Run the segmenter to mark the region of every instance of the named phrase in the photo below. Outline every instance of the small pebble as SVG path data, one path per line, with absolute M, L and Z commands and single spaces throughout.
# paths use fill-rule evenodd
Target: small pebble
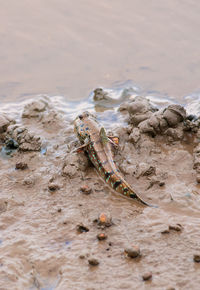
M 80 189 L 81 191 L 81 192 L 87 195 L 88 195 L 92 192 L 92 188 L 87 185 L 83 185 L 83 187 L 82 185 Z
M 142 277 L 144 281 L 146 281 L 152 279 L 152 272 L 147 272 L 143 274 Z
M 15 166 L 16 169 L 19 169 L 24 170 L 28 168 L 28 167 L 27 163 L 23 162 L 17 162 Z
M 99 265 L 99 261 L 95 258 L 90 258 L 92 259 L 88 259 L 88 261 L 89 265 L 94 266 L 95 266 Z
M 105 213 L 101 213 L 98 218 L 98 225 L 100 225 L 104 226 L 109 227 L 113 224 L 112 222 L 112 218 L 106 214 Z
M 199 173 L 196 177 L 197 184 L 198 183 L 200 183 L 200 175 Z
M 165 185 L 165 182 L 164 181 L 160 181 L 159 184 L 160 188 L 161 187 Z
M 89 230 L 87 227 L 82 224 L 78 224 L 80 225 L 77 225 L 76 229 L 78 233 L 88 232 Z
M 139 256 L 140 256 L 140 248 L 137 246 L 133 246 L 130 248 L 126 248 L 124 251 L 127 256 L 131 258 L 135 258 Z
M 194 262 L 199 263 L 200 263 L 200 254 L 194 254 L 193 258 Z
M 48 189 L 51 191 L 55 191 L 60 189 L 60 186 L 56 183 L 51 183 L 48 185 Z
M 82 254 L 78 257 L 81 259 L 85 259 L 85 255 L 83 254 Z
M 61 208 L 60 208 L 56 211 L 60 213 L 62 210 Z
M 107 235 L 105 233 L 101 233 L 97 235 L 98 240 L 101 240 L 99 241 L 107 239 Z
M 182 231 L 183 228 L 181 224 L 177 224 L 175 225 L 169 225 L 169 230 L 180 231 Z

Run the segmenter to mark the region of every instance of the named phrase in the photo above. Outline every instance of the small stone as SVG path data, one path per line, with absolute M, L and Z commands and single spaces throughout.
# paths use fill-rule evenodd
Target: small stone
M 83 254 L 82 254 L 78 257 L 81 259 L 85 259 L 85 255 Z
M 81 191 L 81 192 L 87 195 L 89 195 L 92 191 L 91 187 L 90 187 L 87 185 L 83 185 L 83 187 L 82 185 L 80 189 Z
M 130 248 L 126 248 L 124 251 L 127 256 L 131 258 L 135 258 L 139 256 L 140 256 L 140 248 L 137 246 L 133 246 Z
M 108 215 L 104 213 L 101 213 L 98 218 L 98 225 L 102 225 L 103 226 L 109 227 L 113 224 L 112 222 L 112 218 Z
M 174 225 L 169 225 L 169 230 L 180 231 L 182 231 L 183 228 L 182 225 L 178 224 Z
M 161 187 L 165 185 L 165 182 L 164 181 L 160 181 L 159 184 L 160 188 Z
M 89 265 L 94 266 L 95 266 L 99 265 L 99 261 L 95 258 L 92 258 L 88 259 L 88 261 Z
M 62 210 L 61 208 L 60 208 L 56 211 L 60 213 Z
M 152 272 L 147 272 L 143 274 L 142 277 L 144 281 L 146 281 L 152 279 Z
M 98 240 L 101 240 L 99 241 L 107 239 L 107 235 L 105 233 L 101 233 L 97 235 Z
M 196 177 L 197 184 L 198 183 L 200 183 L 200 175 L 199 173 Z
M 48 185 L 48 189 L 51 191 L 55 191 L 60 189 L 60 186 L 56 183 L 51 183 Z
M 194 254 L 193 258 L 194 262 L 199 263 L 200 263 L 200 254 Z
M 87 227 L 82 224 L 78 224 L 80 225 L 77 225 L 76 229 L 78 233 L 82 233 L 90 231 L 89 230 Z
M 28 167 L 27 163 L 23 162 L 17 162 L 15 168 L 18 169 L 24 170 L 28 168 Z

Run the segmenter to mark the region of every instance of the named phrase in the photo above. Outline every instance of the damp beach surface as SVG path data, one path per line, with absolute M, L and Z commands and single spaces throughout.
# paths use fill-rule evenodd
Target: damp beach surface
M 200 253 L 199 233 L 200 223 L 200 121 L 199 46 L 200 4 L 195 1 L 169 1 L 165 3 L 157 0 L 127 1 L 114 0 L 97 2 L 91 1 L 21 1 L 1 1 L 0 22 L 0 34 L 2 42 L 0 50 L 1 65 L 0 96 L 0 252 L 0 289 L 54 289 L 58 290 L 71 289 L 199 289 Z M 119 147 L 113 153 L 116 163 L 125 179 L 143 199 L 158 208 L 145 207 L 113 191 L 101 178 L 84 153 L 76 154 L 76 149 L 80 144 L 74 132 L 73 123 L 74 117 L 86 110 L 95 115 L 109 134 L 119 136 Z
M 199 127 L 200 119 L 187 113 L 187 105 L 184 107 L 165 99 L 165 103 L 170 102 L 167 106 L 150 101 L 148 97 L 131 94 L 134 88 L 120 90 L 102 89 L 95 90 L 87 101 L 89 111 L 97 116 L 98 121 L 102 123 L 111 134 L 119 136 L 119 148 L 113 152 L 116 163 L 125 178 L 144 201 L 159 206 L 156 208 L 146 207 L 113 191 L 102 179 L 83 153 L 76 153 L 76 149 L 80 144 L 74 133 L 73 124 L 74 114 L 79 112 L 79 102 L 69 103 L 57 97 L 39 96 L 31 100 L 16 104 L 18 110 L 14 110 L 14 104 L 10 111 L 6 106 L 7 114 L 1 111 L 1 154 L 0 159 L 1 173 L 0 224 L 1 232 L 0 241 L 0 273 L 2 289 L 102 289 L 102 284 L 109 289 L 169 289 L 174 287 L 180 289 L 198 289 L 199 281 L 199 236 L 198 232 L 200 215 L 199 178 L 200 169 L 199 142 L 200 131 Z

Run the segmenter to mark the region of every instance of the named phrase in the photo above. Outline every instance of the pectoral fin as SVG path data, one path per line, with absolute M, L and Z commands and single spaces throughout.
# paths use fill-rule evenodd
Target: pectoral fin
M 82 145 L 72 151 L 73 154 L 73 152 L 80 153 L 84 152 L 84 151 L 86 148 L 90 143 L 90 142 L 86 144 L 84 144 Z
M 119 138 L 116 136 L 108 136 L 109 141 L 117 148 L 119 144 Z

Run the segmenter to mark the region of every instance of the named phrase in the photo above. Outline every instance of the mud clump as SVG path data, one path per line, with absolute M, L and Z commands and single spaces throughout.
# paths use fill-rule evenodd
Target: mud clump
M 163 118 L 166 120 L 170 127 L 172 127 L 176 126 L 176 125 L 184 120 L 185 120 L 186 116 L 186 112 L 184 108 L 182 106 L 178 105 L 170 105 L 169 107 L 164 110 L 163 114 Z
M 200 263 L 200 254 L 194 254 L 193 258 L 194 262 L 199 263 Z
M 165 135 L 167 129 L 171 127 L 175 127 L 186 118 L 186 112 L 184 108 L 179 105 L 169 105 L 163 112 L 161 111 L 156 112 L 149 118 L 143 122 L 139 124 L 138 128 L 139 128 L 142 133 L 148 133 L 154 136 L 159 133 L 164 133 Z M 171 134 L 171 137 L 175 137 L 176 140 L 180 133 L 179 133 L 175 130 L 174 130 L 169 131 L 168 129 L 168 134 L 172 133 Z
M 108 101 L 112 100 L 111 98 L 106 91 L 105 91 L 101 88 L 97 88 L 94 90 L 94 94 L 93 99 L 95 101 L 106 101 L 110 100 Z
M 8 127 L 11 123 L 15 123 L 15 121 L 10 119 L 9 117 L 3 114 L 1 114 L 0 117 L 0 134 L 5 133 Z
M 89 228 L 84 225 L 82 223 L 76 226 L 76 230 L 78 233 L 82 233 L 89 232 Z
M 25 105 L 22 115 L 22 118 L 36 118 L 40 117 L 42 112 L 43 112 L 49 108 L 48 101 L 44 99 L 40 99 L 27 104 L 28 105 Z
M 91 194 L 92 190 L 92 188 L 87 185 L 82 185 L 80 189 L 80 190 L 83 194 L 87 195 Z
M 178 105 L 169 105 L 166 109 L 162 110 L 158 110 L 153 107 L 147 99 L 140 97 L 127 105 L 127 109 L 129 114 L 129 122 L 133 127 L 132 131 L 129 138 L 134 144 L 138 141 L 140 137 L 140 133 L 146 133 L 152 135 L 150 136 L 154 136 L 157 134 L 165 134 L 170 137 L 174 140 L 178 140 L 182 139 L 183 135 L 182 130 L 184 129 L 179 130 L 176 127 L 182 122 L 186 119 L 186 111 L 182 106 Z M 176 128 L 177 129 L 170 129 L 168 128 Z M 135 127 L 139 127 L 136 130 Z
M 34 134 L 30 132 L 29 131 L 26 127 L 18 125 L 10 125 L 7 129 L 7 140 L 13 140 L 18 144 L 19 150 L 24 151 L 40 151 L 41 149 L 42 142 L 40 137 L 34 136 Z
M 98 259 L 94 258 L 90 258 L 89 260 L 88 258 L 88 262 L 90 266 L 98 266 L 99 264 L 99 263 Z
M 67 156 L 66 156 L 62 169 L 62 176 L 73 178 L 79 173 L 79 175 L 81 171 L 85 171 L 87 168 L 89 164 L 89 160 L 88 159 L 85 155 L 81 154 L 72 154 Z
M 147 99 L 141 97 L 137 97 L 134 101 L 127 105 L 127 109 L 129 114 L 129 123 L 135 126 L 144 121 L 152 116 L 156 109 L 153 107 Z
M 35 185 L 36 181 L 35 177 L 33 176 L 27 176 L 27 178 L 26 176 L 22 182 L 23 185 L 29 187 L 27 188 L 31 188 Z
M 24 170 L 28 168 L 28 167 L 27 163 L 20 161 L 21 162 L 17 162 L 15 168 L 17 169 Z
M 129 136 L 129 141 L 133 143 L 137 143 L 139 141 L 140 137 L 140 130 L 137 128 L 133 128 L 133 129 L 130 135 Z

